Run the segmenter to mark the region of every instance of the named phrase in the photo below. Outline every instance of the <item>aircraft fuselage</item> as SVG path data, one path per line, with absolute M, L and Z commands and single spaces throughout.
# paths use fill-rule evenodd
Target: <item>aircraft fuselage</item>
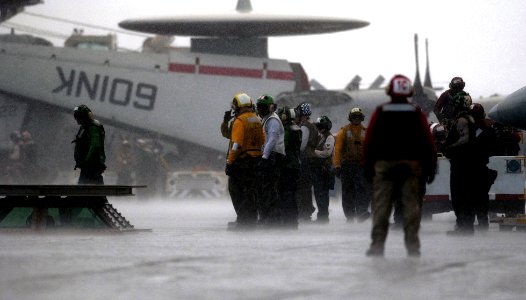
M 295 90 L 295 75 L 287 61 L 264 58 L 238 57 L 196 53 L 175 50 L 167 54 L 128 53 L 51 47 L 6 43 L 0 45 L 0 90 L 10 94 L 39 101 L 69 110 L 80 104 L 86 104 L 92 109 L 96 117 L 173 137 L 214 149 L 223 151 L 228 143 L 219 133 L 219 126 L 224 111 L 229 109 L 231 99 L 235 93 L 243 91 L 255 98 L 262 94 L 276 95 L 283 91 Z

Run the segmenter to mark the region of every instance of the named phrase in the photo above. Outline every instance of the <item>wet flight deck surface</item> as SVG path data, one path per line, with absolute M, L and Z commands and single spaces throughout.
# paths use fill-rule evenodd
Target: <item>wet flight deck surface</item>
M 0 232 L 0 299 L 246 299 L 447 299 L 521 299 L 526 293 L 526 232 L 498 232 L 498 224 L 490 224 L 490 231 L 484 234 L 478 233 L 473 237 L 450 237 L 444 233 L 453 227 L 454 218 L 451 213 L 437 215 L 431 223 L 424 223 L 421 231 L 422 258 L 407 258 L 401 231 L 391 231 L 388 238 L 385 258 L 369 258 L 364 255 L 369 243 L 371 222 L 349 224 L 345 222 L 339 202 L 331 202 L 331 223 L 327 225 L 301 224 L 298 231 L 228 232 L 225 223 L 234 219 L 234 211 L 228 199 L 144 202 L 120 198 L 109 201 L 139 229 L 152 229 L 152 232 L 118 233 L 97 233 L 89 231 L 57 232 L 52 230 L 39 234 L 32 232 Z

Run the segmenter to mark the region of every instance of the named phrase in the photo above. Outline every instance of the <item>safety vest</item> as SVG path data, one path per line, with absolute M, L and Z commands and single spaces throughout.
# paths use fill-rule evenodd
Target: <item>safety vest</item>
M 474 154 L 475 150 L 476 134 L 476 127 L 473 118 L 466 112 L 461 112 L 457 117 L 452 124 L 451 128 L 446 139 L 446 147 L 457 142 L 460 137 L 460 135 L 456 127 L 459 119 L 463 118 L 467 120 L 468 124 L 468 129 L 469 135 L 468 142 L 450 149 L 446 152 L 446 156 L 453 162 L 467 164 L 476 161 L 476 158 Z
M 375 130 L 369 133 L 374 135 L 371 140 L 370 150 L 375 153 L 367 153 L 367 156 L 376 158 L 374 160 L 414 160 L 425 161 L 430 158 L 430 154 L 435 145 L 430 145 L 429 137 L 430 133 L 429 126 L 426 121 L 425 125 L 422 120 L 422 112 L 420 108 L 408 103 L 388 103 L 378 107 L 376 111 L 376 118 L 375 123 L 370 125 L 369 129 Z
M 340 166 L 345 163 L 361 163 L 363 158 L 363 146 L 367 128 L 360 124 L 358 125 L 348 124 L 340 129 L 336 137 L 335 148 L 333 163 L 336 166 Z
M 267 122 L 272 118 L 276 120 L 278 123 L 280 127 L 278 135 L 279 135 L 278 139 L 272 150 L 274 152 L 279 153 L 283 155 L 285 155 L 284 135 L 284 128 L 282 122 L 279 118 L 276 113 L 272 112 L 268 117 L 264 119 L 263 124 L 264 129 L 266 134 L 268 134 Z
M 316 157 L 315 153 L 315 149 L 318 143 L 318 131 L 314 124 L 311 123 L 311 122 L 305 121 L 300 124 L 300 126 L 306 126 L 309 131 L 309 136 L 306 148 L 304 150 L 301 154 L 302 159 L 303 158 L 314 158 Z
M 319 142 L 316 148 L 316 150 L 321 151 L 325 150 L 325 144 L 328 137 L 332 135 L 330 132 L 325 133 L 327 134 L 320 134 L 319 137 Z M 334 153 L 334 150 L 332 154 L 331 152 L 331 155 L 325 158 L 319 158 L 322 162 L 322 166 L 329 168 L 332 166 L 332 161 Z
M 105 133 L 104 127 L 96 119 L 86 124 L 81 125 L 74 141 L 75 145 L 74 154 L 74 158 L 78 166 L 84 165 L 83 167 L 98 169 L 105 168 L 105 151 L 104 147 Z
M 227 160 L 229 164 L 233 163 L 237 158 L 254 157 L 261 157 L 262 153 L 261 150 L 265 140 L 264 132 L 260 118 L 253 112 L 245 112 L 235 118 L 232 128 L 231 139 L 231 147 L 229 151 Z
M 301 164 L 300 159 L 300 153 L 301 141 L 302 133 L 300 127 L 294 124 L 290 123 L 284 125 L 284 140 L 286 155 L 283 162 L 284 166 L 294 169 L 299 169 Z

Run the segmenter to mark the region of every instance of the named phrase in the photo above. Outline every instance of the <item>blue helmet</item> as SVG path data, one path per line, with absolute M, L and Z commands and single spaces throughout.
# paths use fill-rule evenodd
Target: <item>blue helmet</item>
M 310 116 L 312 112 L 311 109 L 311 107 L 309 103 L 304 102 L 299 105 L 298 104 L 297 110 L 300 116 Z

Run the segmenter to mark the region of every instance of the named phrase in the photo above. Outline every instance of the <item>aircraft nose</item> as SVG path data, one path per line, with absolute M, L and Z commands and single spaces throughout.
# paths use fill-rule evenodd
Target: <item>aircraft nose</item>
M 488 117 L 493 120 L 499 122 L 498 109 L 499 104 L 496 104 L 496 105 L 492 107 L 488 113 Z
M 526 87 L 524 87 L 511 94 L 492 108 L 488 114 L 491 119 L 502 124 L 525 130 L 526 130 Z

